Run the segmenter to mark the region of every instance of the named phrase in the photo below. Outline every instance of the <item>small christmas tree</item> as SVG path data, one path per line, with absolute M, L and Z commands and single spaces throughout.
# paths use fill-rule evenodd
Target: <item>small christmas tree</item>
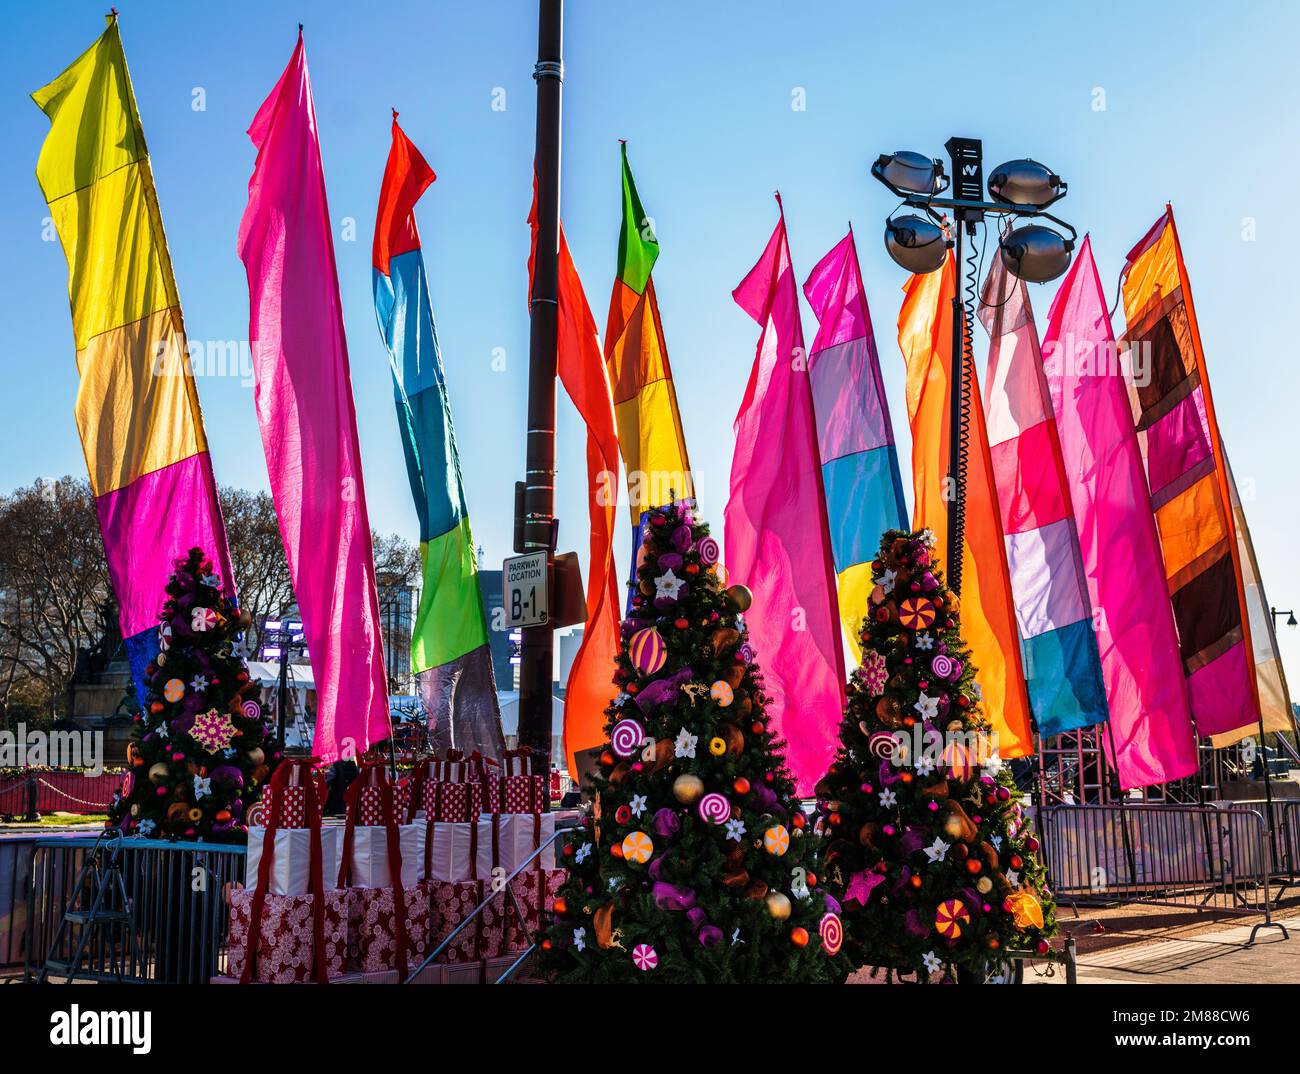
M 872 563 L 874 587 L 862 632 L 863 663 L 851 678 L 837 757 L 818 787 L 818 826 L 829 834 L 824 868 L 828 886 L 842 902 L 847 933 L 846 948 L 855 964 L 952 979 L 958 970 L 980 975 L 1005 969 L 1008 949 L 1029 949 L 1045 955 L 1056 926 L 1044 870 L 1033 855 L 1040 845 L 1026 823 L 1016 790 L 996 754 L 996 742 L 980 709 L 980 690 L 961 635 L 957 598 L 947 589 L 932 553 L 932 533 L 885 532 L 879 555 Z
M 841 976 L 839 907 L 821 889 L 814 858 L 817 842 L 797 805 L 780 744 L 766 724 L 762 678 L 741 617 L 753 598 L 742 585 L 724 590 L 718 575 L 719 546 L 686 502 L 651 511 L 638 558 L 638 588 L 623 629 L 615 682 L 622 689 L 607 711 L 609 745 L 601 756 L 592 812 L 561 849 L 570 877 L 553 905 L 554 919 L 543 935 L 544 965 L 564 982 L 817 982 Z
M 248 624 L 246 613 L 239 612 L 222 592 L 222 582 L 201 550 L 196 548 L 177 564 L 166 588 L 167 596 L 160 615 L 158 655 L 146 670 L 148 690 L 143 712 L 136 719 L 128 752 L 130 768 L 110 808 L 108 823 L 131 835 L 216 842 L 239 842 L 247 838 L 246 809 L 257 797 L 280 755 L 255 696 L 259 692 L 235 646 L 237 636 Z

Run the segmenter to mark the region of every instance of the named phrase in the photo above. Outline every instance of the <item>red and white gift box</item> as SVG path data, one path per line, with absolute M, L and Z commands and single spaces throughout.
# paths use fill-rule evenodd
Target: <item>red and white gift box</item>
M 506 814 L 537 814 L 545 812 L 548 802 L 545 779 L 540 775 L 507 775 L 502 778 L 502 812 Z
M 479 962 L 501 955 L 505 950 L 507 925 L 503 898 L 499 896 L 492 900 L 476 918 L 460 932 L 440 956 L 440 961 L 450 963 Z M 434 882 L 428 885 L 431 901 L 431 914 L 435 927 L 433 944 L 435 948 L 446 940 L 486 897 L 491 888 L 491 881 L 476 880 L 461 882 Z
M 326 980 L 344 973 L 347 954 L 351 893 L 340 888 L 323 894 L 323 937 L 322 964 L 318 967 L 314 923 L 317 897 L 309 894 L 282 896 L 267 894 L 261 907 L 260 930 L 252 927 L 253 904 L 256 897 L 251 890 L 239 888 L 230 890 L 230 918 L 228 938 L 228 973 L 233 978 L 260 983 L 302 983 L 320 979 L 319 969 L 323 969 Z
M 545 915 L 558 895 L 567 877 L 565 869 L 536 870 L 529 868 L 512 882 L 517 903 L 525 918 L 521 922 L 512 909 L 510 915 L 511 931 L 508 941 L 508 948 L 518 950 L 527 947 L 543 926 Z
M 421 879 L 436 882 L 457 882 L 507 876 L 523 865 L 538 847 L 554 834 L 556 817 L 552 814 L 530 815 L 512 815 L 500 814 L 482 817 L 474 823 L 431 823 L 425 827 Z M 554 846 L 548 846 L 541 856 L 542 868 L 555 868 Z
M 384 825 L 356 826 L 352 832 L 347 874 L 348 886 L 356 888 L 384 888 L 396 883 L 411 887 L 418 882 L 421 870 L 425 826 L 421 824 L 404 824 L 396 826 L 398 862 L 390 861 L 389 829 Z M 343 862 L 338 859 L 339 850 L 336 854 L 336 875 L 344 876 Z
M 432 814 L 426 812 L 426 819 L 431 816 L 433 820 L 446 822 L 461 821 L 459 822 L 477 821 L 483 812 L 482 787 L 478 782 L 457 782 L 437 781 L 431 785 L 433 789 Z
M 320 825 L 322 808 L 326 796 L 324 783 L 310 768 L 306 761 L 284 761 L 280 767 L 285 767 L 287 775 L 277 782 L 273 774 L 272 781 L 264 790 L 259 801 L 251 806 L 248 823 L 283 828 L 308 828 Z M 309 805 L 308 780 L 314 791 L 314 805 Z M 272 822 L 278 795 L 280 815 Z
M 430 914 L 430 892 L 427 886 L 417 884 L 398 889 L 390 887 L 353 890 L 348 938 L 348 965 L 351 970 L 365 974 L 397 969 L 403 978 L 424 959 L 432 933 Z
M 268 893 L 278 895 L 304 895 L 310 893 L 312 842 L 319 837 L 321 849 L 321 864 L 323 887 L 327 890 L 336 886 L 342 832 L 339 827 L 326 825 L 317 830 L 305 828 L 276 829 L 273 834 L 272 856 L 268 866 Z M 249 828 L 245 874 L 249 891 L 254 891 L 258 888 L 260 867 L 266 838 L 266 829 L 261 827 Z

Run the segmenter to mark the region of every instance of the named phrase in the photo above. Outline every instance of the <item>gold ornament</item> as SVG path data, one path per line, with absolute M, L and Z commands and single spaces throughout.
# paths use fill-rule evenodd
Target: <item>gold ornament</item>
M 709 750 L 710 754 L 716 757 L 720 757 L 726 752 L 727 746 L 725 740 L 720 737 L 713 737 L 709 743 Z
M 783 921 L 789 918 L 792 909 L 790 899 L 782 892 L 771 891 L 766 896 L 765 900 L 768 911 L 772 918 L 779 921 Z
M 148 778 L 155 784 L 161 784 L 167 779 L 169 770 L 167 764 L 160 762 L 151 766 L 148 771 Z
M 751 590 L 743 585 L 737 584 L 729 587 L 726 591 L 726 596 L 738 612 L 744 613 L 752 606 L 753 598 Z
M 696 775 L 685 773 L 675 779 L 672 786 L 672 792 L 677 801 L 685 806 L 693 804 L 702 796 L 704 789 L 703 781 Z
M 975 886 L 977 891 L 981 894 L 988 894 L 992 889 L 993 885 L 991 879 L 986 876 L 980 876 L 976 882 Z
M 254 747 L 248 754 L 249 762 L 255 767 L 262 765 L 265 759 L 265 752 L 259 747 Z

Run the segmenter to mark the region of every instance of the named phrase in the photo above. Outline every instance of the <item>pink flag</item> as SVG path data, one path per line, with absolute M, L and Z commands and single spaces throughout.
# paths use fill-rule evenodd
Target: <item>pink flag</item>
M 830 538 L 827 523 L 812 392 L 798 305 L 798 294 L 782 215 L 761 259 L 732 294 L 737 302 L 762 328 L 753 369 L 734 425 L 736 442 L 725 522 L 727 580 L 751 588 L 755 601 L 747 620 L 773 703 L 768 706 L 774 731 L 786 740 L 788 761 L 801 793 L 808 795 L 833 760 L 843 708 L 844 667 Z
M 1164 569 L 1124 378 L 1089 240 L 1085 239 L 1075 262 L 1052 303 L 1041 354 L 1056 417 L 1091 605 L 1093 609 L 1114 743 L 1113 759 L 1123 788 L 1148 786 L 1187 776 L 1197 769 L 1197 750 L 1173 617 L 1164 584 Z
M 317 694 L 314 753 L 326 762 L 358 754 L 388 736 L 390 727 L 373 558 L 337 277 L 314 108 L 301 32 L 288 66 L 248 129 L 258 153 L 239 235 L 239 253 L 247 271 L 250 294 L 250 338 L 254 362 L 256 409 L 290 572 L 303 623 Z

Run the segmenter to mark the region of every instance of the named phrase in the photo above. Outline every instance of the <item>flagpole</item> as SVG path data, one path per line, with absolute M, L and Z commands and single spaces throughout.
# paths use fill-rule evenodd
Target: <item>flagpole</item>
M 533 76 L 537 84 L 535 163 L 538 227 L 532 292 L 530 298 L 530 351 L 525 482 L 522 525 L 523 545 L 517 552 L 547 551 L 549 563 L 555 549 L 554 504 L 557 347 L 557 293 L 560 187 L 563 0 L 539 0 L 538 54 Z M 552 738 L 553 631 L 549 616 L 547 624 L 522 628 L 518 742 L 547 760 L 541 771 L 549 773 Z

